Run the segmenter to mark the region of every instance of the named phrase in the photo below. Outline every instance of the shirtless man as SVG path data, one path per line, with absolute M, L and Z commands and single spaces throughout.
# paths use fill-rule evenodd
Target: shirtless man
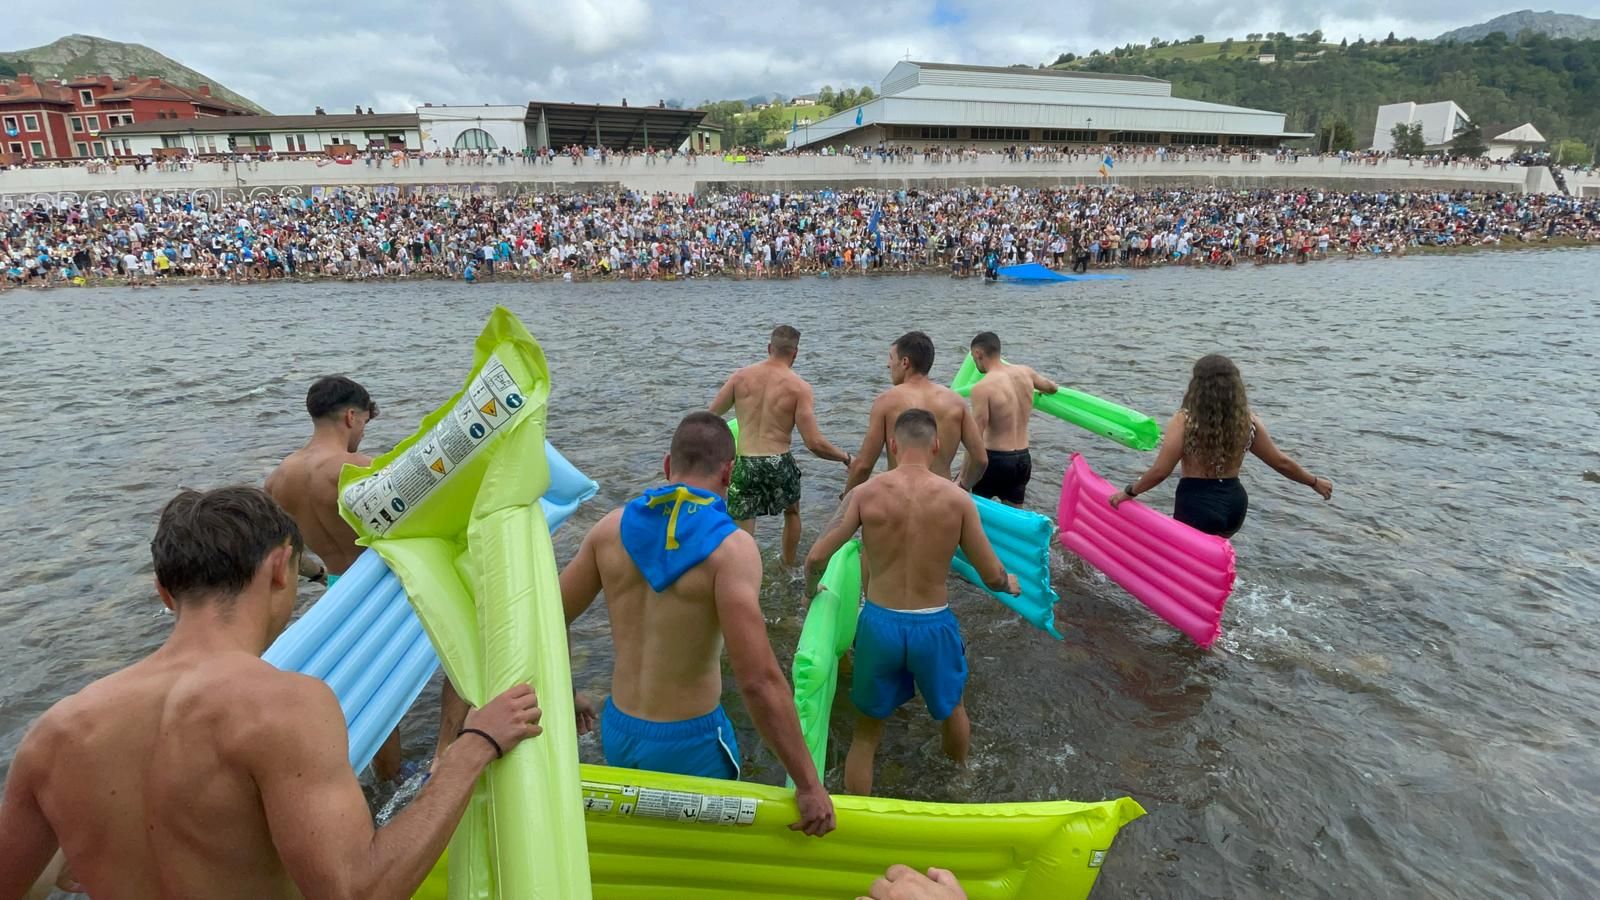
M 976 368 L 986 376 L 973 386 L 970 397 L 972 414 L 988 454 L 988 465 L 979 480 L 969 482 L 975 495 L 998 500 L 1018 508 L 1024 504 L 1027 484 L 1031 478 L 1029 423 L 1035 391 L 1053 395 L 1059 387 L 1029 367 L 1009 364 L 1002 360 L 999 338 L 993 332 L 982 332 L 973 339 L 970 348 Z
M 851 698 L 859 713 L 845 766 L 845 790 L 852 795 L 870 796 L 875 755 L 882 738 L 884 720 L 919 691 L 933 719 L 941 723 L 944 753 L 958 764 L 964 764 L 970 745 L 970 725 L 962 700 L 968 669 L 959 624 L 947 604 L 946 579 L 958 545 L 991 590 L 1021 593 L 1016 577 L 1007 574 L 983 531 L 973 498 L 933 468 L 942 458 L 937 420 L 929 411 L 912 408 L 896 417 L 889 448 L 898 465 L 848 494 L 836 519 L 807 555 L 807 597 L 813 597 L 830 557 L 860 529 L 863 537 L 863 559 L 870 576 L 870 592 L 860 614 L 855 643 Z
M 295 520 L 310 549 L 323 561 L 321 569 L 304 556 L 300 574 L 331 587 L 362 552 L 352 528 L 340 517 L 338 481 L 343 465 L 370 466 L 371 458 L 358 452 L 367 424 L 378 416 L 378 406 L 360 384 L 343 376 L 323 376 L 307 392 L 306 407 L 313 423 L 313 434 L 305 446 L 286 457 L 268 477 L 263 487 Z M 372 767 L 379 781 L 390 781 L 400 773 L 403 757 L 398 729 L 385 740 L 374 757 Z
M 600 717 L 602 747 L 609 765 L 732 780 L 741 772 L 735 731 L 719 702 L 723 688 L 720 664 L 724 642 L 742 696 L 757 729 L 795 783 L 800 820 L 789 827 L 819 837 L 835 828 L 833 807 L 805 745 L 789 685 L 771 649 L 759 600 L 763 565 L 754 539 L 736 526 L 723 505 L 735 462 L 732 435 L 721 417 L 697 411 L 680 422 L 662 466 L 669 485 L 649 491 L 595 524 L 560 579 L 567 620 L 572 623 L 604 591 L 614 647 L 612 690 Z
M 60 847 L 76 880 L 96 898 L 365 898 L 410 896 L 442 853 L 481 773 L 497 756 L 540 732 L 537 699 L 526 685 L 516 686 L 467 716 L 464 733 L 415 802 L 378 832 L 348 760 L 346 724 L 336 697 L 321 680 L 279 670 L 258 658 L 285 626 L 295 604 L 301 537 L 294 522 L 263 490 L 232 486 L 208 492 L 184 491 L 165 506 L 151 547 L 157 592 L 176 618 L 172 634 L 153 654 L 55 704 L 35 724 L 16 751 L 0 806 L 0 898 L 20 897 Z
M 963 468 L 964 486 L 970 486 L 985 470 L 988 460 L 981 434 L 964 400 L 949 388 L 933 383 L 928 377 L 934 358 L 934 347 L 930 338 L 921 331 L 912 331 L 897 339 L 890 347 L 889 370 L 893 387 L 878 396 L 871 407 L 868 429 L 859 452 L 850 464 L 846 492 L 867 481 L 884 449 L 886 440 L 901 413 L 912 408 L 927 410 L 936 419 L 939 439 L 938 448 L 927 466 L 936 474 L 949 478 L 951 464 L 958 445 L 965 447 L 967 456 Z M 892 442 L 889 447 L 889 466 L 891 470 L 898 464 Z
M 739 527 L 754 535 L 755 517 L 783 514 L 782 564 L 794 568 L 801 534 L 800 508 L 801 474 L 790 451 L 794 430 L 798 427 L 805 446 L 818 457 L 850 465 L 850 456 L 825 439 L 817 427 L 811 386 L 793 370 L 801 333 L 791 326 L 781 325 L 772 331 L 766 360 L 740 369 L 731 375 L 711 403 L 710 411 L 719 416 L 734 408 L 740 428 L 739 445 L 727 498 L 728 511 Z

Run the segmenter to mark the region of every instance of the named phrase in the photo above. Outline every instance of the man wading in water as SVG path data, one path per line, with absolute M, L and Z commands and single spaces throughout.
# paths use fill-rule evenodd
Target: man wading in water
M 323 580 L 330 589 L 362 552 L 352 528 L 340 517 L 338 479 L 344 465 L 369 467 L 372 458 L 358 452 L 367 424 L 378 416 L 378 408 L 364 387 L 345 376 L 323 376 L 307 392 L 306 407 L 313 423 L 313 434 L 305 446 L 286 457 L 268 477 L 263 487 L 295 520 L 309 547 L 324 562 L 321 569 L 302 556 L 301 574 L 314 580 Z M 402 754 L 398 729 L 385 740 L 372 761 L 373 772 L 380 781 L 391 781 L 401 772 Z
M 801 534 L 801 474 L 790 451 L 794 431 L 797 427 L 807 448 L 818 457 L 850 465 L 851 457 L 824 438 L 817 425 L 811 386 L 793 370 L 801 334 L 791 326 L 780 325 L 772 331 L 766 360 L 740 369 L 728 378 L 711 404 L 710 411 L 719 416 L 734 408 L 740 428 L 740 439 L 727 496 L 727 509 L 740 528 L 754 535 L 756 517 L 783 514 L 782 559 L 783 566 L 794 568 Z
M 971 484 L 974 495 L 998 500 L 1013 507 L 1022 507 L 1031 475 L 1031 463 L 1029 426 L 1034 391 L 1053 395 L 1058 389 L 1057 385 L 1026 366 L 1008 364 L 1001 360 L 1000 340 L 993 332 L 982 332 L 973 339 L 970 347 L 976 368 L 986 376 L 973 386 L 970 396 L 972 416 L 983 438 L 989 461 L 980 479 L 968 476 L 963 480 Z
M 382 898 L 411 896 L 442 853 L 482 772 L 496 757 L 541 732 L 536 697 L 527 685 L 517 685 L 466 716 L 462 739 L 451 746 L 420 795 L 385 827 L 375 832 L 369 807 L 348 762 L 345 718 L 332 691 L 319 679 L 279 670 L 259 657 L 286 625 L 295 604 L 302 540 L 295 523 L 266 493 L 250 486 L 183 492 L 165 506 L 151 547 L 157 591 L 176 619 L 171 634 L 155 653 L 51 706 L 25 737 L 12 762 L 0 811 L 0 898 L 21 897 L 60 847 L 76 880 L 95 898 Z

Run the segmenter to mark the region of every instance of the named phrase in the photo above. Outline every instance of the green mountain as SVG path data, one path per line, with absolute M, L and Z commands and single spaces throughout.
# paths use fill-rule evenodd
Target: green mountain
M 160 77 L 164 82 L 192 89 L 207 83 L 217 98 L 259 113 L 268 112 L 252 101 L 230 90 L 213 79 L 143 45 L 113 41 L 89 35 L 72 34 L 40 47 L 14 51 L 0 51 L 0 76 L 8 76 L 19 72 L 31 74 L 40 79 L 51 78 L 64 79 L 84 75 L 107 74 L 117 78 L 125 78 L 131 75 Z
M 1413 38 L 1337 45 L 1322 43 L 1320 34 L 1255 36 L 1250 52 L 1241 54 L 1243 39 L 1224 52 L 1219 43 L 1213 55 L 1182 59 L 1138 44 L 1056 64 L 1091 71 L 1146 75 L 1173 82 L 1174 96 L 1285 112 L 1289 130 L 1315 133 L 1342 121 L 1352 130 L 1357 148 L 1371 145 L 1378 106 L 1396 102 L 1454 101 L 1485 129 L 1531 122 L 1550 140 L 1574 139 L 1593 147 L 1600 138 L 1600 40 L 1555 39 L 1529 31 L 1511 40 L 1498 32 L 1476 41 L 1457 43 L 1422 43 Z M 1276 62 L 1258 62 L 1262 53 L 1274 54 Z
M 1600 20 L 1577 15 L 1556 13 L 1552 11 L 1540 12 L 1522 10 L 1493 18 L 1486 22 L 1449 31 L 1436 38 L 1440 42 L 1453 40 L 1460 42 L 1479 40 L 1495 32 L 1500 32 L 1513 39 L 1526 30 L 1553 38 L 1600 39 Z

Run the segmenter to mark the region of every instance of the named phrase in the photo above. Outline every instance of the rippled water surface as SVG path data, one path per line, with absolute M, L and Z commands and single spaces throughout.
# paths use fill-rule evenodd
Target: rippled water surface
M 917 708 L 897 716 L 879 763 L 881 793 L 959 802 L 1135 796 L 1151 813 L 1124 831 L 1103 872 L 1099 897 L 1574 897 L 1600 883 L 1594 801 L 1600 794 L 1599 486 L 1581 476 L 1600 467 L 1600 335 L 1596 302 L 1600 252 L 1570 251 L 1323 264 L 1230 272 L 1137 272 L 1129 282 L 1026 289 L 928 277 L 649 284 L 334 284 L 7 293 L 0 357 L 0 524 L 8 543 L 0 563 L 0 758 L 8 759 L 27 724 L 55 699 L 155 648 L 171 626 L 153 593 L 147 547 L 159 507 L 178 487 L 257 481 L 307 434 L 303 393 L 315 375 L 344 371 L 365 382 L 383 407 L 366 449 L 385 450 L 461 383 L 477 330 L 494 303 L 514 309 L 542 341 L 555 377 L 550 436 L 603 490 L 557 538 L 565 561 L 586 526 L 651 482 L 675 420 L 707 402 L 730 369 L 759 357 L 771 325 L 789 321 L 804 332 L 798 369 L 815 384 L 823 431 L 853 450 L 873 395 L 884 387 L 886 343 L 908 328 L 927 329 L 940 348 L 934 376 L 948 380 L 975 331 L 997 330 L 1010 355 L 1075 386 L 1164 417 L 1178 405 L 1192 360 L 1216 349 L 1236 358 L 1278 443 L 1338 488 L 1329 505 L 1253 461 L 1244 472 L 1253 507 L 1237 545 L 1241 577 L 1216 648 L 1202 653 L 1112 585 L 1057 558 L 1062 641 L 1051 640 L 965 584 L 952 589 L 972 658 L 973 769 L 963 775 L 939 760 L 937 730 Z M 1081 451 L 1116 483 L 1131 479 L 1149 459 L 1051 419 L 1036 419 L 1032 507 L 1050 513 L 1070 451 Z M 611 656 L 599 609 L 577 624 L 577 681 L 603 695 Z M 798 632 L 798 587 L 772 575 L 764 597 L 775 645 L 786 665 Z M 842 486 L 843 468 L 803 456 L 807 544 Z M 781 777 L 750 728 L 730 679 L 728 692 L 754 778 Z M 433 693 L 405 723 L 407 744 L 420 755 L 432 740 Z M 762 545 L 775 568 L 777 520 L 766 521 Z M 848 729 L 842 701 L 834 722 L 837 749 Z M 1150 499 L 1170 509 L 1171 482 Z

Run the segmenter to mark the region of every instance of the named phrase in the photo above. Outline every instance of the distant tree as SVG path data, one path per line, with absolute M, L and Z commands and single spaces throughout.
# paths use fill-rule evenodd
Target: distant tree
M 1324 41 L 1324 33 L 1319 29 L 1302 36 L 1302 39 L 1308 43 L 1321 45 Z
M 1484 155 L 1488 149 L 1484 142 L 1481 127 L 1477 125 L 1472 125 L 1455 135 L 1450 142 L 1450 151 L 1455 155 L 1469 157 L 1478 157 Z
M 1348 48 L 1349 44 L 1347 39 L 1341 39 L 1340 46 L 1341 50 Z
M 1265 41 L 1259 45 L 1258 53 L 1263 54 L 1273 54 L 1277 48 L 1273 41 Z
M 1318 148 L 1329 152 L 1335 152 L 1345 150 L 1353 150 L 1355 146 L 1355 136 L 1350 124 L 1341 118 L 1333 120 L 1319 129 L 1318 140 Z
M 1250 42 L 1258 42 L 1262 40 L 1263 36 L 1261 33 L 1251 33 L 1246 35 L 1246 40 Z
M 851 88 L 847 88 L 836 96 L 838 108 L 846 109 L 856 106 L 858 102 L 856 90 Z
M 1390 135 L 1392 139 L 1394 152 L 1399 155 L 1410 156 L 1420 156 L 1426 151 L 1422 122 L 1410 124 L 1398 123 L 1391 129 Z
M 862 86 L 857 93 L 857 103 L 864 103 L 873 99 L 877 96 L 870 86 Z
M 1060 54 L 1055 60 L 1054 65 L 1060 65 L 1073 62 L 1077 59 L 1076 55 L 1070 52 Z
M 1149 46 L 1154 49 L 1157 49 L 1166 46 L 1166 42 L 1158 37 L 1152 37 L 1149 42 Z
M 1400 43 L 1394 32 L 1390 31 L 1382 43 L 1386 46 L 1394 46 Z
M 1201 44 L 1205 43 L 1205 36 L 1202 34 L 1198 34 L 1189 39 L 1189 43 L 1194 44 Z
M 1566 165 L 1580 165 L 1592 163 L 1594 156 L 1589 147 L 1579 140 L 1573 139 L 1564 139 L 1556 142 L 1552 149 L 1552 158 L 1557 164 Z
M 1097 58 L 1102 56 L 1101 51 L 1095 49 L 1091 51 L 1090 56 L 1092 58 Z
M 818 96 L 818 102 L 823 105 L 832 106 L 836 100 L 836 96 L 832 85 L 823 85 L 819 91 Z
M 1220 47 L 1221 51 L 1228 52 L 1232 50 L 1234 45 L 1234 40 L 1230 37 L 1222 41 Z

